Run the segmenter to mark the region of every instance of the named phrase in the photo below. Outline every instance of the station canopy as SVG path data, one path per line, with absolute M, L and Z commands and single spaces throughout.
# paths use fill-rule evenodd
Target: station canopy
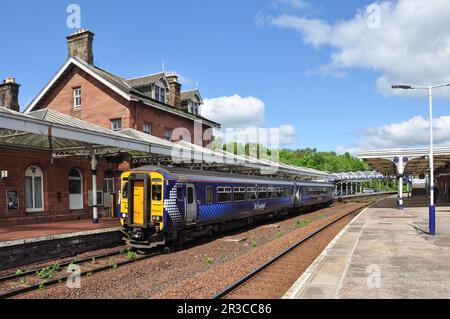
M 362 182 L 374 179 L 383 179 L 385 175 L 383 175 L 377 171 L 358 171 L 354 172 L 347 172 L 333 173 L 332 176 L 332 180 L 336 182 Z
M 405 164 L 404 175 L 412 175 L 416 176 L 420 174 L 429 174 L 429 148 L 407 148 L 403 149 L 395 149 L 373 150 L 361 152 L 356 156 L 365 161 L 372 167 L 384 175 L 396 176 L 398 175 L 398 171 L 394 161 L 403 160 Z M 435 171 L 436 170 L 444 168 L 450 163 L 450 147 L 435 147 L 433 159 Z
M 320 180 L 325 181 L 332 180 L 333 176 L 329 173 L 307 168 L 298 167 L 272 161 L 268 159 L 258 159 L 243 155 L 237 155 L 221 150 L 214 150 L 182 141 L 172 142 L 129 128 L 118 131 L 113 131 L 75 118 L 50 109 L 43 109 L 25 114 L 0 107 L 0 145 L 50 151 L 51 158 L 61 158 L 77 156 L 86 156 L 109 157 L 124 154 L 131 154 L 135 165 L 151 165 L 180 166 L 201 169 L 260 175 L 274 176 L 300 180 Z

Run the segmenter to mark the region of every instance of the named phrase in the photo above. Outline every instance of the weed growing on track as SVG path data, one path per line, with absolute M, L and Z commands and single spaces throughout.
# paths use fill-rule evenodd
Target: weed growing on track
M 96 264 L 97 262 L 95 257 L 92 257 L 91 262 L 92 264 Z
M 127 254 L 128 259 L 133 260 L 137 259 L 137 253 L 135 251 L 129 250 L 128 249 Z
M 88 277 L 92 276 L 92 272 L 89 272 L 85 275 Z
M 19 269 L 16 270 L 15 274 L 17 275 L 21 275 L 24 271 L 23 270 L 19 268 Z
M 208 265 L 211 265 L 215 263 L 215 262 L 214 258 L 210 257 L 206 257 L 206 261 Z
M 39 286 L 39 288 L 40 290 L 45 288 L 45 281 L 40 281 Z
M 56 263 L 51 266 L 46 267 L 40 270 L 36 271 L 36 273 L 39 279 L 48 279 L 52 278 L 54 274 L 60 270 L 60 265 L 57 263 Z
M 116 263 L 115 263 L 114 259 L 110 258 L 112 259 L 108 259 L 110 260 L 108 261 L 110 266 L 112 269 L 116 269 L 118 268 L 118 264 Z
M 250 242 L 249 243 L 252 248 L 255 248 L 257 245 L 255 234 L 251 234 L 250 238 Z
M 279 238 L 283 236 L 284 236 L 284 232 L 280 231 L 276 234 L 277 239 L 278 238 Z
M 19 283 L 19 284 L 23 285 L 27 284 L 27 282 L 26 278 L 20 278 Z
M 295 227 L 298 228 L 300 228 L 305 226 L 309 224 L 310 223 L 312 222 L 308 220 L 297 220 L 295 223 Z

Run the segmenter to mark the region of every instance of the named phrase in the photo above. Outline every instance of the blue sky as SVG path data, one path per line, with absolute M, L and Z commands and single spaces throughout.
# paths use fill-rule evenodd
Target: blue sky
M 208 0 L 138 1 L 49 1 L 4 2 L 0 13 L 3 29 L 0 54 L 0 79 L 13 75 L 22 86 L 20 98 L 22 110 L 65 61 L 67 53 L 65 37 L 73 31 L 66 26 L 68 4 L 75 3 L 81 7 L 82 27 L 91 29 L 96 35 L 94 46 L 95 64 L 126 78 L 160 71 L 163 59 L 167 70 L 176 70 L 185 80 L 183 89 L 193 88 L 198 81 L 203 96 L 215 106 L 225 109 L 216 98 L 234 96 L 254 98 L 262 103 L 265 116 L 254 125 L 269 127 L 288 125 L 295 129 L 295 138 L 288 143 L 288 148 L 311 147 L 322 150 L 353 151 L 370 148 L 423 145 L 426 137 L 427 100 L 425 96 L 408 95 L 393 95 L 385 89 L 388 81 L 443 81 L 450 72 L 447 66 L 441 67 L 450 52 L 445 50 L 450 38 L 449 21 L 438 5 L 436 11 L 430 10 L 428 19 L 419 15 L 424 10 L 405 10 L 405 0 L 379 3 L 383 20 L 379 30 L 359 30 L 365 39 L 372 37 L 382 43 L 374 49 L 370 43 L 355 35 L 353 30 L 361 27 L 360 19 L 354 17 L 359 13 L 365 18 L 365 9 L 374 1 L 306 1 L 296 0 L 212 1 Z M 441 21 L 443 43 L 432 43 L 418 56 L 415 43 L 410 43 L 410 37 L 384 40 L 390 35 L 408 28 L 406 20 L 412 19 L 418 14 L 420 30 L 436 27 L 431 21 Z M 443 94 L 435 99 L 435 117 L 442 126 L 442 138 L 437 143 L 444 143 L 450 136 L 445 130 L 450 109 L 447 95 Z M 418 66 L 423 55 L 432 60 L 426 65 L 436 71 L 428 73 Z M 433 60 L 434 45 L 439 45 L 441 54 Z M 326 64 L 332 72 L 339 75 L 331 75 L 321 71 Z M 423 6 L 427 1 L 409 0 Z M 428 35 L 419 33 L 417 41 Z M 449 1 L 437 1 L 443 6 Z M 380 79 L 385 79 L 384 87 Z

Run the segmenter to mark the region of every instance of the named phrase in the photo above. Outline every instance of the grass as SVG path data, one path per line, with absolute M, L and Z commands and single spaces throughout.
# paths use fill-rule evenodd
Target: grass
M 15 274 L 17 275 L 21 275 L 24 271 L 23 270 L 19 268 L 19 269 L 16 270 Z
M 295 223 L 295 227 L 298 228 L 304 227 L 305 226 L 311 223 L 311 221 L 307 220 L 297 220 Z

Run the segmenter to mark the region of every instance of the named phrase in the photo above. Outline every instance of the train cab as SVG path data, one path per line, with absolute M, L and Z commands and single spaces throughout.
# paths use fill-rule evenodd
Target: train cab
M 136 246 L 143 244 L 146 248 L 164 243 L 164 237 L 162 232 L 164 227 L 164 176 L 158 172 L 148 172 L 130 171 L 122 173 L 121 180 L 121 196 L 120 201 L 121 223 L 123 231 L 127 236 L 125 239 L 127 243 Z

